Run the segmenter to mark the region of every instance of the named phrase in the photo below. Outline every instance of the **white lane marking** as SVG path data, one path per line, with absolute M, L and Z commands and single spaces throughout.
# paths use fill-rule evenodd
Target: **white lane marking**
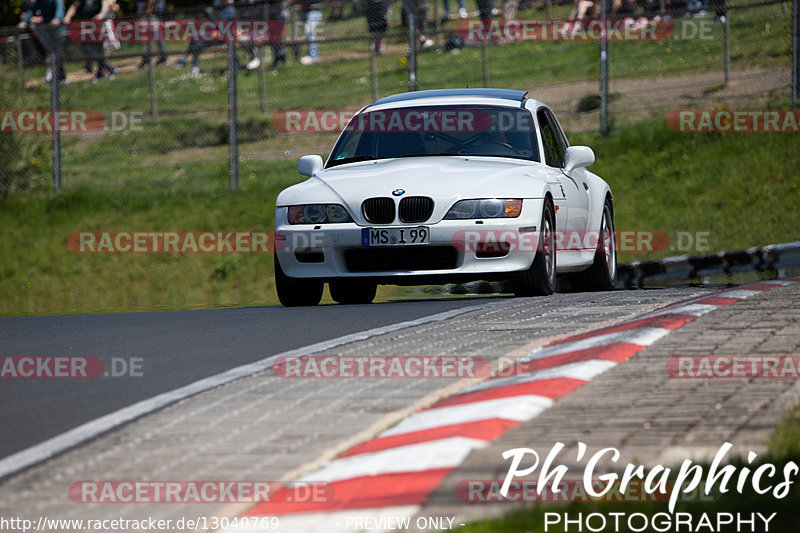
M 268 517 L 246 517 L 240 527 L 217 530 L 223 533 L 251 533 L 265 531 L 281 531 L 295 533 L 307 533 L 334 532 L 339 531 L 351 533 L 376 533 L 411 529 L 413 523 L 411 519 L 420 511 L 420 506 L 394 506 L 390 507 L 357 509 L 327 512 L 314 512 L 283 515 L 279 517 L 279 528 L 270 528 Z M 268 527 L 262 527 L 262 518 L 268 518 L 264 525 Z
M 739 289 L 728 289 L 710 297 L 720 297 L 729 298 L 744 299 L 758 294 L 762 294 L 764 291 L 751 290 Z
M 553 404 L 553 400 L 542 396 L 532 395 L 520 395 L 514 396 L 430 409 L 415 413 L 378 436 L 385 437 L 430 429 L 449 425 L 453 425 L 491 419 L 503 419 L 519 421 L 526 421 L 536 416 Z
M 500 378 L 482 383 L 464 390 L 462 394 L 495 388 L 555 378 L 569 378 L 589 381 L 618 364 L 614 362 L 600 359 L 588 360 L 507 377 Z
M 54 456 L 110 430 L 186 398 L 231 382 L 269 369 L 277 357 L 300 357 L 349 343 L 359 341 L 398 330 L 444 320 L 463 314 L 507 303 L 502 301 L 485 303 L 444 312 L 401 323 L 375 328 L 273 355 L 252 363 L 242 365 L 130 405 L 86 423 L 0 460 L 0 479 Z
M 575 341 L 567 342 L 537 349 L 521 359 L 522 363 L 546 357 L 618 343 L 627 343 L 648 346 L 669 333 L 671 330 L 664 328 L 658 328 L 642 327 L 616 332 L 593 336 Z
M 654 312 L 651 316 L 656 316 L 674 314 L 686 314 L 698 317 L 708 313 L 718 308 L 720 306 L 705 304 L 690 304 L 688 305 L 678 306 L 665 309 Z
M 791 285 L 798 282 L 791 280 L 770 280 L 766 281 L 760 282 L 757 283 L 766 284 L 778 284 L 776 285 L 786 286 Z M 760 293 L 766 291 L 757 291 Z
M 485 447 L 488 443 L 482 440 L 463 437 L 452 437 L 437 440 L 397 447 L 379 451 L 350 456 L 335 460 L 323 468 L 302 477 L 298 481 L 329 483 L 362 476 L 373 476 L 392 473 L 415 472 L 444 468 L 454 468 L 459 465 L 473 449 Z

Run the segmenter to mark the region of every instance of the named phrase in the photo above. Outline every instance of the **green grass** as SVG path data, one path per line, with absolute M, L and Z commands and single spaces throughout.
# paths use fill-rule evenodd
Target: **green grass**
M 51 198 L 40 196 L 13 196 L 0 200 L 2 223 L 0 246 L 4 260 L 0 266 L 3 314 L 29 314 L 122 311 L 252 305 L 274 303 L 271 254 L 81 254 L 68 251 L 66 237 L 74 231 L 115 230 L 130 231 L 271 230 L 275 196 L 279 190 L 296 180 L 291 164 L 273 165 L 275 172 L 272 180 L 245 180 L 238 195 L 229 193 L 224 188 L 195 194 L 144 191 L 125 195 L 110 194 L 82 188 Z M 201 164 L 197 169 L 190 167 L 186 171 L 210 174 L 214 171 Z M 224 167 L 217 172 L 224 176 Z
M 642 513 L 651 517 L 657 513 L 667 512 L 667 504 L 660 502 L 573 502 L 566 504 L 536 504 L 514 510 L 497 519 L 477 521 L 457 529 L 458 533 L 539 533 L 545 531 L 544 522 L 546 512 L 563 514 L 568 513 L 573 520 L 581 513 L 585 516 L 591 513 L 605 514 L 610 526 L 600 531 L 606 533 L 630 531 L 624 525 L 618 530 L 614 529 L 610 513 L 624 513 L 620 523 L 625 524 L 625 519 L 633 513 Z M 776 512 L 769 525 L 769 531 L 786 533 L 800 530 L 800 516 L 797 511 L 800 500 L 800 486 L 795 482 L 783 499 L 776 499 L 771 492 L 761 495 L 755 494 L 748 479 L 742 494 L 737 493 L 733 480 L 729 485 L 729 493 L 713 495 L 713 501 L 678 501 L 674 512 L 692 513 L 696 525 L 700 514 L 707 513 L 712 516 L 716 513 L 740 513 L 749 520 L 751 513 L 759 513 L 767 517 Z M 768 454 L 760 455 L 751 465 L 737 458 L 731 461 L 739 473 L 746 465 L 753 472 L 762 464 L 770 463 L 776 466 L 777 476 L 761 486 L 773 485 L 783 481 L 783 466 L 791 461 L 800 465 L 800 405 L 787 413 L 774 431 L 770 439 Z M 551 523 L 546 531 L 550 533 L 564 533 L 577 530 L 574 524 L 568 529 Z M 731 525 L 713 530 L 717 533 L 731 533 L 751 529 L 737 529 L 735 522 Z M 592 521 L 592 527 L 596 528 L 599 521 Z M 640 521 L 636 521 L 634 527 L 640 527 Z M 708 464 L 702 466 L 707 473 Z
M 674 238 L 678 232 L 708 232 L 710 251 L 734 250 L 747 247 L 793 241 L 797 239 L 794 205 L 800 202 L 800 158 L 794 134 L 733 133 L 729 134 L 680 133 L 667 130 L 663 119 L 653 119 L 618 129 L 605 139 L 596 133 L 573 135 L 570 140 L 574 144 L 587 144 L 595 150 L 597 161 L 590 169 L 608 181 L 614 194 L 617 230 L 662 230 Z M 619 260 L 628 261 L 677 254 L 680 250 L 667 250 L 658 254 L 622 253 Z M 690 253 L 704 250 L 684 250 Z

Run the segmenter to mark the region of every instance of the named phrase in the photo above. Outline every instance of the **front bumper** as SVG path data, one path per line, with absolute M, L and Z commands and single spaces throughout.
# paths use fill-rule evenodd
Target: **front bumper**
M 277 207 L 275 219 L 276 254 L 284 273 L 292 278 L 316 278 L 326 280 L 341 278 L 370 278 L 380 283 L 401 285 L 429 282 L 463 281 L 473 279 L 505 279 L 505 274 L 526 270 L 532 265 L 538 236 L 535 230 L 541 219 L 541 201 L 525 200 L 520 217 L 507 219 L 457 220 L 444 220 L 434 223 L 361 226 L 355 223 L 331 224 L 288 224 L 286 207 Z M 430 230 L 430 245 L 362 246 L 362 228 L 411 227 L 424 226 Z M 520 228 L 526 235 L 528 246 L 502 253 L 498 247 L 495 254 L 477 250 L 473 243 L 486 239 L 509 240 L 520 239 Z M 466 234 L 470 240 L 469 246 L 464 244 Z

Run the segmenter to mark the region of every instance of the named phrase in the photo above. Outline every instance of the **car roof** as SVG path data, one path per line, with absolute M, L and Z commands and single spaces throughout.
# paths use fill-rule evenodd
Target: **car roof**
M 527 91 L 507 89 L 481 88 L 462 88 L 460 89 L 447 89 L 416 91 L 397 94 L 385 97 L 366 107 L 361 111 L 399 107 L 406 107 L 416 105 L 455 104 L 477 104 L 496 105 L 514 107 L 522 107 L 526 99 Z
M 417 99 L 439 97 L 469 97 L 494 98 L 510 100 L 521 102 L 527 93 L 527 91 L 505 89 L 483 88 L 462 88 L 458 89 L 446 89 L 415 91 L 397 94 L 382 98 L 377 101 L 373 105 L 398 102 Z

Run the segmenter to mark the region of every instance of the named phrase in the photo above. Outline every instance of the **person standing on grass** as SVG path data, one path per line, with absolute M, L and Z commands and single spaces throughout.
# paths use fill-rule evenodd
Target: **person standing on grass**
M 196 38 L 192 38 L 186 51 L 181 58 L 180 58 L 169 65 L 174 68 L 184 68 L 189 57 L 191 55 L 192 61 L 191 74 L 196 77 L 200 75 L 199 62 L 200 53 L 206 48 L 219 44 L 218 42 L 204 40 Z M 223 0 L 225 5 L 220 9 L 221 1 L 214 0 L 213 7 L 207 7 L 205 10 L 206 17 L 211 20 L 215 20 L 218 18 L 224 21 L 231 21 L 237 19 L 237 11 L 234 5 L 234 0 Z M 236 62 L 238 66 L 238 58 Z
M 316 40 L 316 29 L 322 18 L 321 5 L 318 0 L 296 0 L 300 7 L 300 19 L 304 26 L 305 37 L 308 42 L 308 55 L 301 57 L 301 63 L 305 65 L 316 63 L 318 62 L 318 43 Z
M 260 56 L 260 48 L 256 48 L 255 42 L 261 38 L 256 35 L 251 35 L 248 40 L 244 40 L 240 45 L 243 50 L 247 53 L 248 57 L 245 66 L 246 70 L 254 70 L 260 67 L 261 63 Z M 256 21 L 261 19 L 262 5 L 255 4 L 255 0 L 247 0 L 247 5 L 241 5 L 238 11 L 239 20 L 252 21 Z
M 35 0 L 30 6 L 28 10 L 22 13 L 18 28 L 25 29 L 32 25 L 39 25 L 45 27 L 47 32 L 53 36 L 53 42 L 57 49 L 57 65 L 55 65 L 57 80 L 66 83 L 66 72 L 64 68 L 61 52 L 66 34 L 66 27 L 62 24 L 64 20 L 64 0 Z M 38 52 L 45 56 L 46 69 L 44 81 L 49 84 L 53 79 L 53 72 L 51 62 L 51 55 L 37 35 L 35 41 Z
M 104 23 L 113 13 L 114 0 L 76 0 L 69 8 L 64 18 L 64 23 L 69 24 L 80 9 L 80 16 L 82 20 L 93 20 L 98 24 L 97 28 L 101 28 Z M 106 62 L 103 42 L 89 39 L 81 43 L 81 49 L 88 60 L 97 62 L 98 67 L 92 82 L 97 83 L 105 76 L 111 82 L 114 78 L 116 69 L 112 67 Z
M 381 55 L 385 54 L 385 34 L 387 30 L 392 6 L 391 0 L 365 0 L 365 7 L 368 29 L 371 35 L 371 41 L 374 45 L 376 54 Z
M 140 0 L 137 4 L 137 13 L 142 16 L 142 20 L 150 24 L 154 33 L 158 44 L 159 54 L 157 65 L 162 64 L 167 61 L 167 56 L 163 27 L 159 27 L 164 13 L 166 10 L 166 4 L 165 0 Z M 142 58 L 138 68 L 143 68 L 150 64 L 150 60 L 151 44 L 150 37 L 145 44 L 142 53 Z
M 403 18 L 404 26 L 408 27 L 410 17 L 414 16 L 415 28 L 415 32 L 421 48 L 429 48 L 433 46 L 433 40 L 426 38 L 427 15 L 430 4 L 430 0 L 411 0 L 408 4 L 412 11 L 410 13 L 406 11 L 406 2 L 403 3 Z
M 468 15 L 465 5 L 465 0 L 457 0 L 459 8 L 458 15 L 460 19 L 466 19 Z M 449 21 L 450 17 L 450 4 L 449 0 L 442 0 L 444 11 L 444 19 Z M 508 18 L 514 18 L 513 16 Z

